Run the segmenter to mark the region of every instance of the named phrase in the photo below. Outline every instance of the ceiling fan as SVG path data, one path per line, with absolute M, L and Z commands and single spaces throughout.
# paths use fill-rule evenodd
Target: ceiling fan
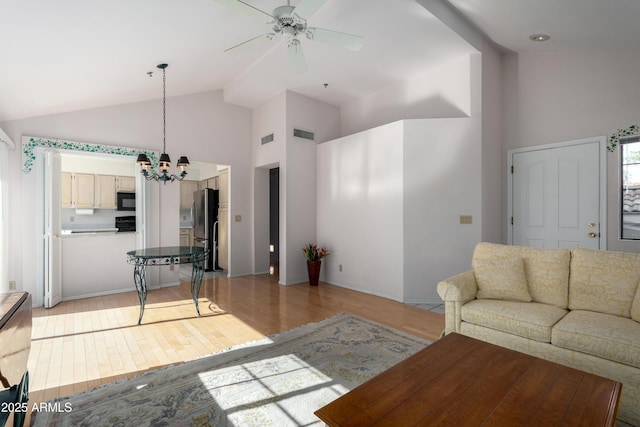
M 240 0 L 216 0 L 221 4 L 252 15 L 269 18 L 268 24 L 272 26 L 272 32 L 260 35 L 225 50 L 228 54 L 266 42 L 280 36 L 287 40 L 289 57 L 293 67 L 298 73 L 308 70 L 302 47 L 298 37 L 303 34 L 309 39 L 339 46 L 356 51 L 363 46 L 363 37 L 346 33 L 308 26 L 307 21 L 313 14 L 325 4 L 327 0 L 301 0 L 297 6 L 291 6 L 289 0 L 286 5 L 276 7 L 271 14 Z

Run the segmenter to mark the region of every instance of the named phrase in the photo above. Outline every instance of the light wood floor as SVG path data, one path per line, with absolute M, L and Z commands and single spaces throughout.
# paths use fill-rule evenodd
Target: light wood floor
M 135 292 L 64 302 L 51 309 L 37 308 L 33 310 L 32 344 L 28 367 L 30 374 L 30 405 L 83 391 L 124 378 L 131 378 L 149 370 L 189 360 L 219 351 L 233 345 L 258 339 L 308 323 L 318 321 L 340 312 L 346 311 L 431 340 L 436 340 L 444 327 L 444 316 L 412 306 L 322 283 L 317 287 L 302 284 L 290 286 L 279 286 L 271 275 L 232 278 L 220 277 L 203 280 L 199 301 L 202 317 L 197 317 L 188 284 L 149 291 L 142 325 L 136 325 L 139 312 L 137 297 Z

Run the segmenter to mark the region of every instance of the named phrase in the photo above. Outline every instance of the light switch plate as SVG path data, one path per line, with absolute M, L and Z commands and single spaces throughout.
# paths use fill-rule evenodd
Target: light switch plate
M 459 223 L 462 224 L 472 224 L 472 216 L 470 215 L 460 215 L 459 219 Z

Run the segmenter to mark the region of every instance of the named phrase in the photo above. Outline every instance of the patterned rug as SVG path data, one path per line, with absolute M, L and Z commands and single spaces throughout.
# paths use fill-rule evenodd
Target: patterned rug
M 32 425 L 39 426 L 274 426 L 301 426 L 324 425 L 312 412 L 428 345 L 428 341 L 348 313 L 342 313 L 317 323 L 307 325 L 258 341 L 234 347 L 220 353 L 175 366 L 149 372 L 131 380 L 113 384 L 77 395 L 52 401 L 60 407 L 71 408 L 69 412 L 38 412 Z

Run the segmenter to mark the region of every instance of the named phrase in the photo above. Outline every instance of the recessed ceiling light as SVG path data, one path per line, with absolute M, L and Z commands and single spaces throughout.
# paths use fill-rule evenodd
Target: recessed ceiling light
M 533 41 L 537 42 L 541 42 L 548 41 L 550 38 L 550 36 L 546 34 L 531 34 L 529 38 Z

